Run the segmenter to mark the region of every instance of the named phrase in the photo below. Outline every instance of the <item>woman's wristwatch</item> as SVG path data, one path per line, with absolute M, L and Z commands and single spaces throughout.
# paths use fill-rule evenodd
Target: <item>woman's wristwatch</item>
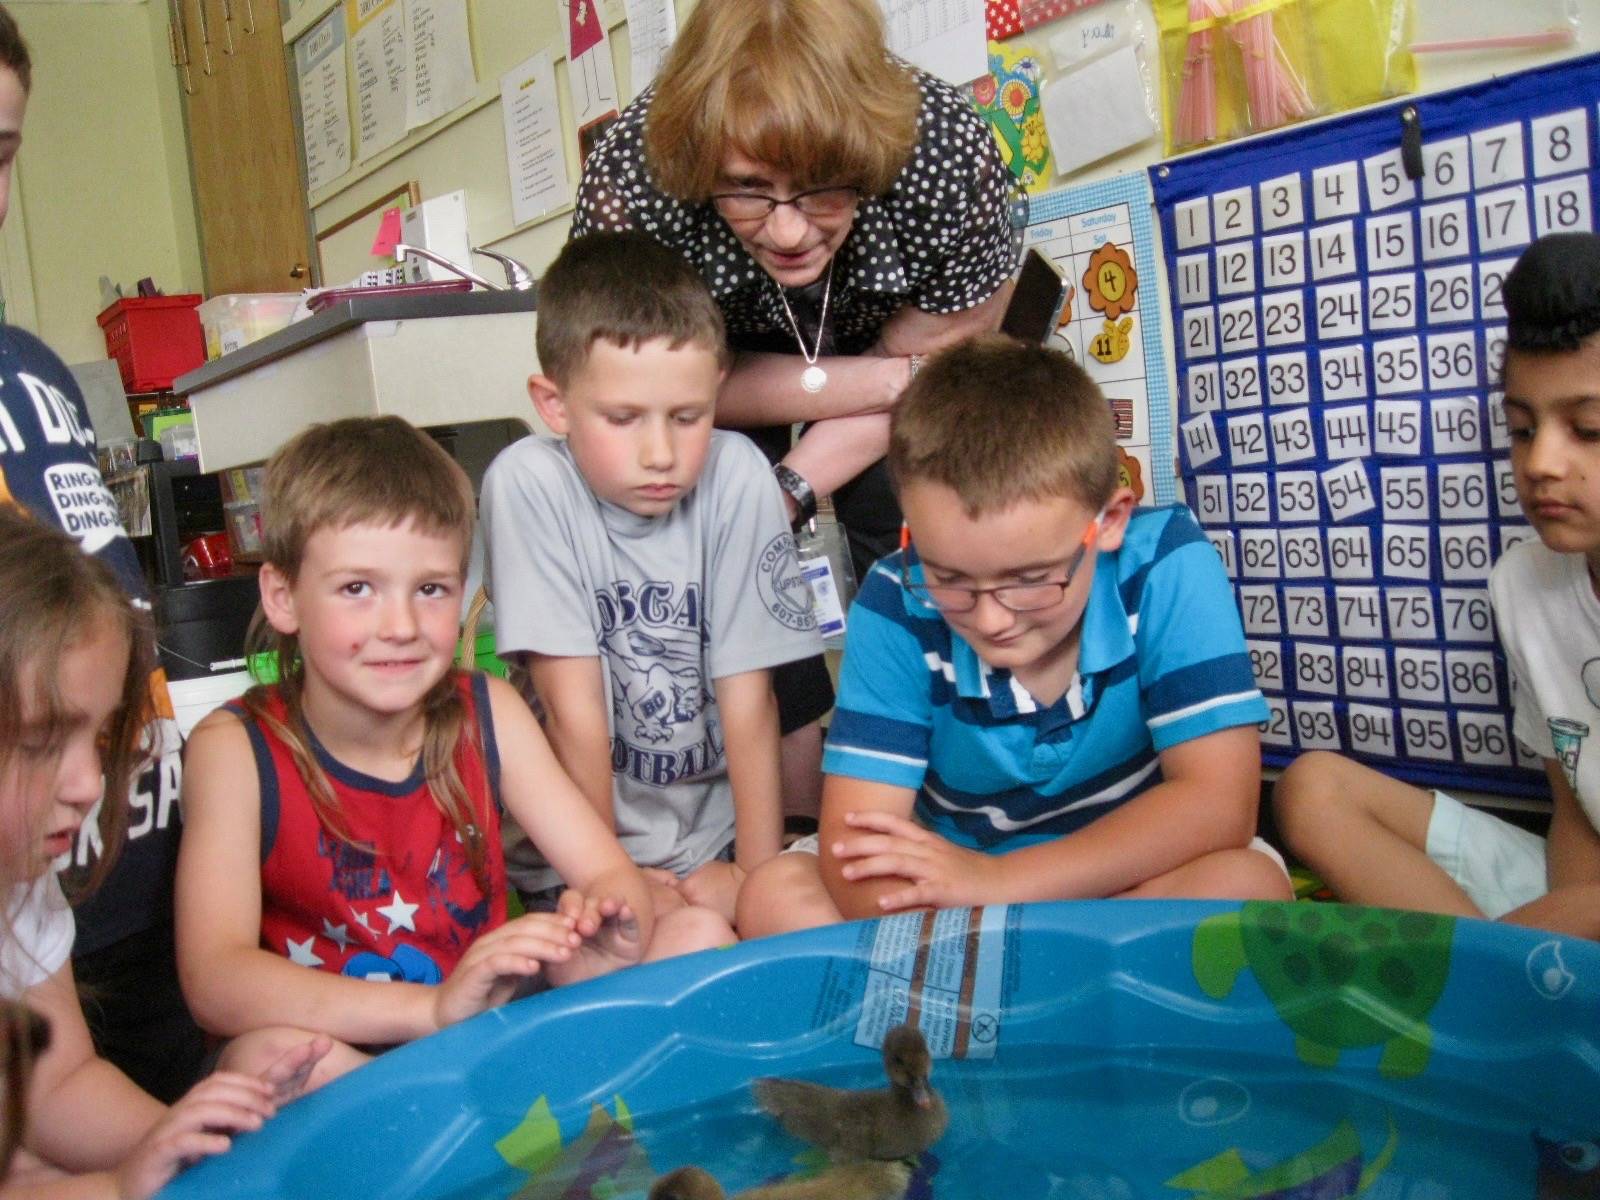
M 791 525 L 797 529 L 816 515 L 818 505 L 816 495 L 810 484 L 798 472 L 781 462 L 774 465 L 774 475 L 780 487 L 794 502 L 797 515 Z

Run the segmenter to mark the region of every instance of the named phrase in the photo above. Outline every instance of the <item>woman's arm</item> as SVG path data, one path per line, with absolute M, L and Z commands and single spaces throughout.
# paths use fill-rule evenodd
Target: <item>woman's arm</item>
M 798 354 L 739 352 L 717 396 L 716 424 L 732 429 L 817 421 L 870 413 L 883 413 L 891 409 L 910 378 L 910 360 L 871 353 L 857 356 L 824 356 L 817 361 L 827 374 L 827 383 L 819 392 L 808 393 L 800 383 L 807 362 Z
M 998 329 L 1013 288 L 1013 281 L 1007 278 L 988 298 L 969 308 L 949 313 L 930 313 L 908 305 L 889 318 L 882 330 L 873 352 L 893 356 L 932 354 L 976 333 L 991 332 Z
M 735 410 L 771 410 L 778 419 L 764 423 L 814 422 L 782 460 L 808 482 L 818 496 L 827 496 L 882 458 L 888 449 L 890 409 L 911 379 L 913 355 L 929 355 L 972 334 L 996 329 L 1012 287 L 1008 280 L 995 294 L 972 308 L 948 314 L 930 314 L 908 305 L 888 320 L 876 345 L 863 357 L 818 360 L 828 371 L 828 384 L 818 393 L 809 396 L 799 385 L 804 359 L 788 355 L 744 355 L 719 396 L 719 423 L 733 424 L 723 416 L 730 385 L 768 387 L 749 404 L 736 397 Z M 745 358 L 769 360 L 751 367 L 749 379 L 734 383 Z M 783 416 L 784 411 L 812 415 Z M 884 369 L 873 369 L 873 364 L 888 364 Z M 854 411 L 838 411 L 848 404 Z
M 717 423 L 732 428 L 820 421 L 840 417 L 890 411 L 912 376 L 910 356 L 932 354 L 970 335 L 996 329 L 1012 287 L 1007 280 L 990 297 L 967 309 L 943 314 L 927 313 L 908 304 L 887 320 L 877 343 L 861 356 L 826 356 L 817 361 L 827 372 L 827 383 L 819 392 L 809 393 L 800 384 L 806 361 L 799 355 L 749 352 L 739 354 L 718 396 Z

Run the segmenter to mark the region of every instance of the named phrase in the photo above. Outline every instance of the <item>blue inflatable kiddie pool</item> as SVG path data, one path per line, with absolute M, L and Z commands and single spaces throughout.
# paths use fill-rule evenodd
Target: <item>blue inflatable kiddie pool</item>
M 887 1028 L 907 1020 L 919 1024 L 935 1056 L 933 1079 L 952 1111 L 948 1133 L 916 1163 L 909 1196 L 967 1200 L 1275 1198 L 1285 1200 L 1600 1197 L 1600 945 L 1487 923 L 1338 905 L 1119 901 L 1012 906 L 897 916 L 742 944 L 531 997 L 407 1046 L 287 1108 L 263 1130 L 178 1178 L 163 1197 L 317 1197 L 449 1200 L 622 1200 L 643 1196 L 654 1176 L 693 1161 L 715 1173 L 730 1192 L 820 1169 L 819 1156 L 755 1108 L 748 1084 L 757 1075 L 797 1075 L 852 1088 L 883 1085 L 878 1047 Z

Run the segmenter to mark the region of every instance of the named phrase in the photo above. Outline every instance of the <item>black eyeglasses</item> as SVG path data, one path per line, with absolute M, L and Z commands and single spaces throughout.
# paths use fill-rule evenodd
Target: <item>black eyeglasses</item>
M 729 220 L 747 221 L 764 220 L 780 205 L 792 205 L 803 215 L 813 218 L 837 217 L 854 208 L 860 197 L 859 189 L 852 187 L 824 187 L 801 192 L 787 199 L 751 192 L 734 192 L 713 194 L 710 198 L 720 213 Z
M 1090 522 L 1071 557 L 1067 561 L 1065 579 L 976 588 L 911 581 L 905 555 L 911 544 L 909 528 L 903 523 L 901 533 L 901 581 L 903 588 L 919 601 L 944 613 L 962 614 L 975 610 L 980 595 L 990 594 L 1003 607 L 1012 612 L 1023 613 L 1051 608 L 1063 599 L 1086 555 L 1088 549 L 1097 537 L 1104 515 L 1103 511 Z

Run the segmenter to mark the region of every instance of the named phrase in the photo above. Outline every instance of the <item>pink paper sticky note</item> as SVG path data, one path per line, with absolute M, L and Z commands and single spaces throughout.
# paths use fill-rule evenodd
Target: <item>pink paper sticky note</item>
M 402 225 L 401 210 L 398 205 L 385 210 L 382 214 L 377 232 L 371 247 L 371 253 L 374 257 L 385 258 L 393 257 L 395 245 L 401 240 Z

